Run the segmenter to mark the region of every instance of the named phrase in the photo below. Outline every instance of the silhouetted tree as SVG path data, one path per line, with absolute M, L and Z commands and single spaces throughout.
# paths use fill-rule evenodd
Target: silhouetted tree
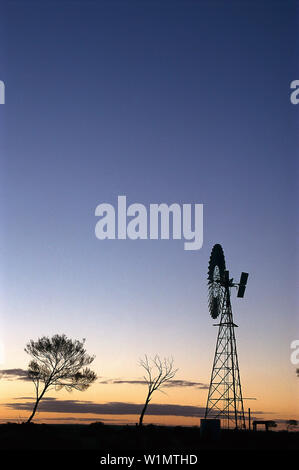
M 28 366 L 28 376 L 34 384 L 36 393 L 36 401 L 32 413 L 27 422 L 30 423 L 34 416 L 38 406 L 46 391 L 53 387 L 57 390 L 64 388 L 68 391 L 77 390 L 84 391 L 96 380 L 97 376 L 93 371 L 86 367 L 94 360 L 94 356 L 89 356 L 84 348 L 85 338 L 81 341 L 69 339 L 64 335 L 55 334 L 52 338 L 46 337 L 40 338 L 36 341 L 31 340 L 26 346 L 25 350 L 33 359 Z
M 139 420 L 139 426 L 142 426 L 145 413 L 148 405 L 151 399 L 153 393 L 174 377 L 178 369 L 174 369 L 173 364 L 173 359 L 165 358 L 162 361 L 157 354 L 153 359 L 148 359 L 147 355 L 145 355 L 145 358 L 139 361 L 139 365 L 144 368 L 145 372 L 144 379 L 148 387 L 148 390 L 144 406 L 141 413 Z

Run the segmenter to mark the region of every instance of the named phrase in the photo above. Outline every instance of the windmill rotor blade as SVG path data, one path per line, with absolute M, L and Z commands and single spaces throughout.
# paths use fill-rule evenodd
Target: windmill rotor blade
M 225 265 L 225 260 L 223 250 L 220 244 L 214 245 L 210 256 L 208 272 L 209 303 L 210 314 L 214 320 L 217 318 L 221 311 L 222 300 L 223 290 L 223 283 L 225 275 L 226 266 Z

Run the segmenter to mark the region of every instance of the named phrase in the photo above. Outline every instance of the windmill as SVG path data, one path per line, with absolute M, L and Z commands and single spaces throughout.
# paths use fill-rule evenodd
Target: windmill
M 237 351 L 235 333 L 235 325 L 233 318 L 230 294 L 231 287 L 238 287 L 237 297 L 243 298 L 248 278 L 248 273 L 242 272 L 239 283 L 235 283 L 229 277 L 229 273 L 226 269 L 225 259 L 223 250 L 220 244 L 215 244 L 212 250 L 209 263 L 208 278 L 209 300 L 209 310 L 212 318 L 216 319 L 220 316 L 220 322 L 213 326 L 218 326 L 218 334 L 209 390 L 205 414 L 205 419 L 220 419 L 228 428 L 233 425 L 234 429 L 245 429 L 245 419 L 241 385 Z

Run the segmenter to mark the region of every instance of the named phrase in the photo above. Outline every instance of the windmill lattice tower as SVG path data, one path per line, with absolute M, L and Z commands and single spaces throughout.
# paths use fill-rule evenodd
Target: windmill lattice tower
M 224 254 L 221 245 L 217 244 L 213 247 L 210 258 L 208 275 L 209 295 L 209 307 L 210 313 L 213 319 L 220 317 L 220 322 L 213 326 L 218 326 L 218 334 L 209 390 L 205 414 L 205 419 L 220 419 L 223 425 L 229 428 L 233 427 L 236 429 L 245 429 L 245 418 L 239 368 L 235 332 L 237 326 L 233 321 L 233 316 L 230 295 L 230 288 L 238 286 L 238 297 L 243 297 L 245 290 L 248 277 L 248 273 L 242 273 L 239 284 L 234 283 L 233 279 L 229 279 L 229 271 L 226 270 Z

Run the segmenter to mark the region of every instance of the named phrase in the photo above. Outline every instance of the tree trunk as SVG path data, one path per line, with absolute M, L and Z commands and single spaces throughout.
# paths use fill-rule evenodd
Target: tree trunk
M 40 399 L 41 398 L 37 398 L 33 409 L 32 413 L 29 418 L 26 422 L 26 424 L 29 424 L 32 420 L 36 412 Z
M 143 424 L 143 420 L 148 404 L 150 400 L 148 396 L 146 400 L 146 401 L 142 410 L 139 420 L 139 426 L 141 427 Z
M 29 418 L 26 422 L 26 424 L 29 424 L 32 420 L 36 412 L 38 405 L 40 401 L 43 397 L 48 387 L 49 383 L 47 383 L 44 388 L 42 392 L 39 397 L 37 396 L 36 400 L 32 413 Z

